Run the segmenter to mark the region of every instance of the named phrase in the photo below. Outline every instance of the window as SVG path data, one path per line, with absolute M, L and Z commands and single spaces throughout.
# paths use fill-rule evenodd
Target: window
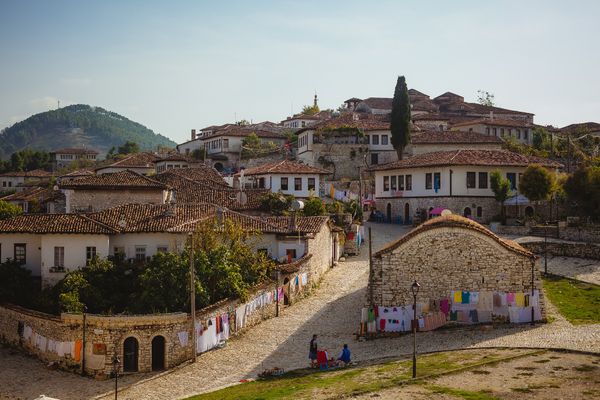
M 481 189 L 487 189 L 488 187 L 488 173 L 486 172 L 479 172 L 479 186 L 477 186 Z
M 412 175 L 406 175 L 405 180 L 406 178 L 406 189 L 404 189 L 408 191 L 412 190 Z
M 399 190 L 403 191 L 405 188 L 405 179 L 404 175 L 399 175 L 398 178 L 398 184 Z M 408 179 L 408 176 L 407 177 Z
M 264 177 L 260 177 L 258 181 L 258 188 L 263 189 L 265 188 L 265 179 Z
M 297 256 L 296 249 L 286 249 L 286 252 L 287 262 L 290 263 L 295 260 Z
M 294 183 L 295 191 L 301 191 L 302 189 L 302 178 L 300 177 L 296 177 L 298 178 L 294 178 Z
M 517 129 L 516 132 L 517 139 L 521 139 L 521 133 L 520 129 Z
M 288 178 L 286 177 L 281 177 L 280 180 L 280 186 L 281 190 L 288 190 Z
M 490 133 L 490 128 L 488 127 L 486 127 L 486 133 L 489 137 Z
M 120 255 L 124 257 L 125 255 L 125 248 L 121 246 L 115 246 L 113 250 L 114 250 L 113 253 L 115 256 Z
M 375 145 L 379 145 L 379 135 L 372 135 L 372 144 Z
M 21 264 L 26 264 L 26 244 L 20 243 L 15 243 L 14 246 L 14 259 L 16 263 Z
M 145 261 L 146 257 L 146 246 L 135 246 L 135 257 L 136 261 Z
M 426 173 L 425 180 L 425 189 L 428 190 L 432 189 L 432 173 Z
M 388 145 L 388 135 L 382 135 L 381 138 L 381 144 L 384 145 Z
M 511 185 L 511 190 L 515 190 L 517 186 L 516 175 L 516 173 L 507 173 L 506 176 L 509 181 L 510 181 Z
M 477 218 L 481 218 L 482 216 L 482 207 L 480 206 L 479 205 L 476 209 L 476 214 Z
M 371 153 L 371 164 L 373 165 L 377 165 L 378 163 L 378 154 L 376 153 Z
M 389 182 L 389 176 L 384 176 L 383 179 L 383 191 L 389 191 L 390 187 Z
M 467 172 L 466 175 L 466 187 L 469 188 L 475 188 L 476 186 L 476 173 L 474 172 Z
M 511 128 L 507 128 L 507 132 L 509 137 L 512 137 L 512 130 Z
M 64 267 L 64 247 L 54 247 L 54 266 L 59 267 Z
M 397 189 L 397 177 L 395 176 L 391 176 L 391 189 L 392 191 L 396 191 Z
M 505 132 L 503 127 L 502 129 L 501 127 L 500 132 L 501 137 L 505 137 Z
M 166 245 L 158 245 L 157 248 L 157 253 L 168 253 L 168 246 Z
M 229 139 L 223 139 L 223 148 L 224 148 L 228 149 L 229 147 Z
M 89 265 L 91 260 L 93 260 L 96 256 L 96 247 L 94 246 L 90 246 L 86 247 L 86 266 L 88 266 Z
M 434 173 L 433 182 L 434 190 L 436 190 L 436 191 L 441 188 L 441 174 L 439 173 Z
M 526 128 L 523 133 L 523 138 L 524 140 L 528 140 L 528 131 Z
M 316 187 L 315 180 L 315 178 L 308 178 L 308 190 L 312 190 L 314 191 Z
M 492 131 L 494 136 L 498 136 L 497 133 L 497 128 L 493 128 Z

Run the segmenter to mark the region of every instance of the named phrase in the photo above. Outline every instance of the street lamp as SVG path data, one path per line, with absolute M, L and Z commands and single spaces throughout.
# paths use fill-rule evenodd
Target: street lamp
M 416 378 L 416 342 L 417 320 L 417 311 L 416 307 L 418 302 L 416 302 L 418 293 L 420 288 L 420 284 L 415 280 L 411 286 L 411 290 L 413 295 L 413 322 L 412 326 L 413 330 L 413 356 L 412 375 L 413 379 Z
M 548 223 L 546 220 L 544 228 L 544 275 L 547 275 L 548 271 L 547 270 L 547 233 Z
M 119 367 L 120 361 L 118 357 L 115 348 L 115 353 L 113 356 L 112 360 L 113 368 L 113 372 L 115 379 L 115 400 L 117 400 L 118 396 L 118 377 Z
M 86 337 L 86 314 L 88 309 L 86 305 L 83 305 L 83 312 L 82 331 L 83 329 L 82 336 L 82 340 L 81 361 L 82 359 L 81 368 L 81 376 L 85 376 L 86 372 L 85 371 L 85 359 Z
M 190 309 L 192 328 L 192 362 L 196 362 L 197 358 L 196 353 L 196 341 L 197 341 L 195 325 L 196 325 L 196 313 L 195 284 L 195 278 L 194 255 L 194 242 L 193 233 L 190 232 L 188 235 L 189 241 L 189 259 L 190 281 Z

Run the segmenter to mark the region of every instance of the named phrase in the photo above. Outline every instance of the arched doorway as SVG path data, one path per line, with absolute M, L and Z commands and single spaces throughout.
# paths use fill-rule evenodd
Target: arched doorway
M 162 336 L 155 336 L 152 341 L 152 370 L 156 371 L 165 370 L 165 338 Z
M 387 204 L 386 213 L 386 220 L 387 222 L 391 222 L 392 220 L 392 207 L 390 203 Z
M 129 337 L 124 341 L 123 348 L 123 372 L 138 372 L 138 357 L 139 347 L 138 340 L 133 337 Z
M 284 305 L 289 305 L 289 278 L 286 277 L 283 282 L 284 294 Z
M 465 207 L 463 214 L 463 216 L 468 218 L 472 216 L 472 211 L 470 207 Z
M 405 203 L 404 212 L 404 220 L 405 224 L 409 224 L 410 222 L 410 208 L 409 203 Z
M 477 218 L 482 218 L 482 207 L 480 206 L 479 205 L 476 209 L 476 214 Z
M 214 164 L 214 168 L 218 171 L 220 172 L 223 171 L 224 167 L 222 163 L 218 162 Z
M 525 216 L 528 217 L 533 217 L 534 213 L 534 211 L 533 207 L 529 206 L 528 205 L 525 209 Z

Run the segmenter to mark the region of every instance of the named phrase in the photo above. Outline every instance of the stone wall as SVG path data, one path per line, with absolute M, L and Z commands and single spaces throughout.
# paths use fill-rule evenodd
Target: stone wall
M 85 370 L 88 374 L 104 376 L 112 372 L 112 357 L 116 352 L 122 361 L 124 357 L 124 341 L 131 336 L 138 341 L 138 371 L 143 372 L 152 371 L 152 340 L 159 335 L 165 339 L 165 368 L 171 368 L 192 357 L 192 323 L 188 313 L 171 313 L 135 316 L 105 316 L 86 314 Z M 46 362 L 56 362 L 59 367 L 67 370 L 80 371 L 82 362 L 71 355 L 60 356 L 54 351 L 47 348 L 41 349 L 33 343 L 22 338 L 18 331 L 19 324 L 30 327 L 35 333 L 57 342 L 75 342 L 83 339 L 83 315 L 63 314 L 59 317 L 8 305 L 0 307 L 0 341 L 18 347 Z M 282 274 L 280 283 L 284 288 L 289 305 L 308 295 L 331 265 L 331 250 L 332 242 L 330 229 L 326 228 L 309 240 L 309 249 L 313 255 L 295 263 L 292 271 Z M 267 305 L 250 314 L 243 329 L 236 326 L 235 317 L 235 309 L 245 303 L 238 299 L 226 299 L 196 312 L 197 321 L 204 322 L 217 315 L 229 314 L 231 334 L 236 334 L 276 315 L 276 302 Z M 273 282 L 254 289 L 248 296 L 250 300 L 277 289 L 277 282 Z M 290 287 L 290 283 L 303 273 L 308 274 L 308 285 Z M 182 345 L 177 334 L 181 332 L 187 332 L 189 340 L 187 345 Z M 282 309 L 285 305 L 283 299 L 279 304 Z M 119 369 L 123 370 L 123 362 Z
M 463 215 L 464 209 L 468 206 L 471 210 L 473 219 L 478 222 L 483 223 L 488 223 L 492 218 L 500 213 L 500 205 L 494 198 L 482 197 L 399 197 L 395 198 L 376 198 L 376 208 L 386 216 L 387 210 L 387 203 L 391 204 L 392 218 L 395 218 L 400 215 L 405 223 L 405 205 L 409 204 L 409 214 L 411 221 L 414 220 L 415 213 L 418 208 L 427 209 L 441 207 L 450 209 L 454 214 Z M 476 217 L 476 210 L 478 206 L 482 207 L 482 218 Z
M 358 167 L 360 166 L 365 167 L 363 157 L 368 151 L 368 145 L 350 144 L 324 144 L 316 143 L 312 145 L 312 163 L 314 166 L 333 171 L 334 173 L 329 180 L 337 180 L 343 178 L 355 180 L 359 180 Z
M 281 152 L 276 152 L 264 156 L 241 160 L 240 164 L 245 168 L 253 168 L 264 164 L 277 162 L 285 159 L 285 155 Z
M 439 227 L 419 232 L 393 250 L 376 254 L 373 260 L 373 277 L 369 285 L 369 293 L 372 289 L 374 305 L 389 306 L 412 304 L 411 284 L 416 279 L 420 284 L 419 298 L 421 302 L 449 297 L 453 290 L 478 291 L 531 292 L 532 265 L 534 261 L 531 257 L 508 249 L 496 240 L 478 231 L 454 227 Z M 540 271 L 535 270 L 534 287 L 541 290 Z M 542 315 L 546 314 L 541 300 Z
M 589 225 L 591 226 L 573 227 L 561 227 L 559 230 L 559 238 L 566 240 L 578 241 L 594 243 L 600 243 L 600 226 L 596 225 Z
M 570 257 L 582 258 L 600 260 L 600 245 L 589 243 L 582 243 L 572 242 L 574 243 L 557 242 L 549 240 L 545 246 L 544 241 L 540 241 L 519 243 L 524 247 L 536 254 L 544 254 L 546 248 L 548 254 L 553 256 Z

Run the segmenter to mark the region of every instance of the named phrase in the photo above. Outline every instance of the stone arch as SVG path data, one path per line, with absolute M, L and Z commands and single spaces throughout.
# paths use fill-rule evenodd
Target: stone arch
M 468 206 L 464 208 L 463 212 L 463 216 L 467 218 L 472 216 L 472 211 L 471 207 L 468 207 Z
M 139 368 L 139 340 L 134 336 L 130 334 L 123 342 L 122 348 L 123 350 L 122 363 L 124 372 L 138 372 Z
M 476 209 L 476 217 L 478 218 L 482 218 L 483 212 L 482 206 L 478 206 Z
M 167 365 L 166 360 L 167 349 L 166 348 L 166 340 L 164 336 L 159 334 L 153 337 L 151 343 L 151 366 L 153 371 L 160 371 L 166 369 Z
M 534 210 L 532 206 L 527 206 L 525 209 L 525 216 L 528 217 L 533 217 L 534 213 Z
M 223 171 L 224 167 L 222 163 L 220 162 L 216 162 L 213 166 L 216 170 L 220 172 Z

